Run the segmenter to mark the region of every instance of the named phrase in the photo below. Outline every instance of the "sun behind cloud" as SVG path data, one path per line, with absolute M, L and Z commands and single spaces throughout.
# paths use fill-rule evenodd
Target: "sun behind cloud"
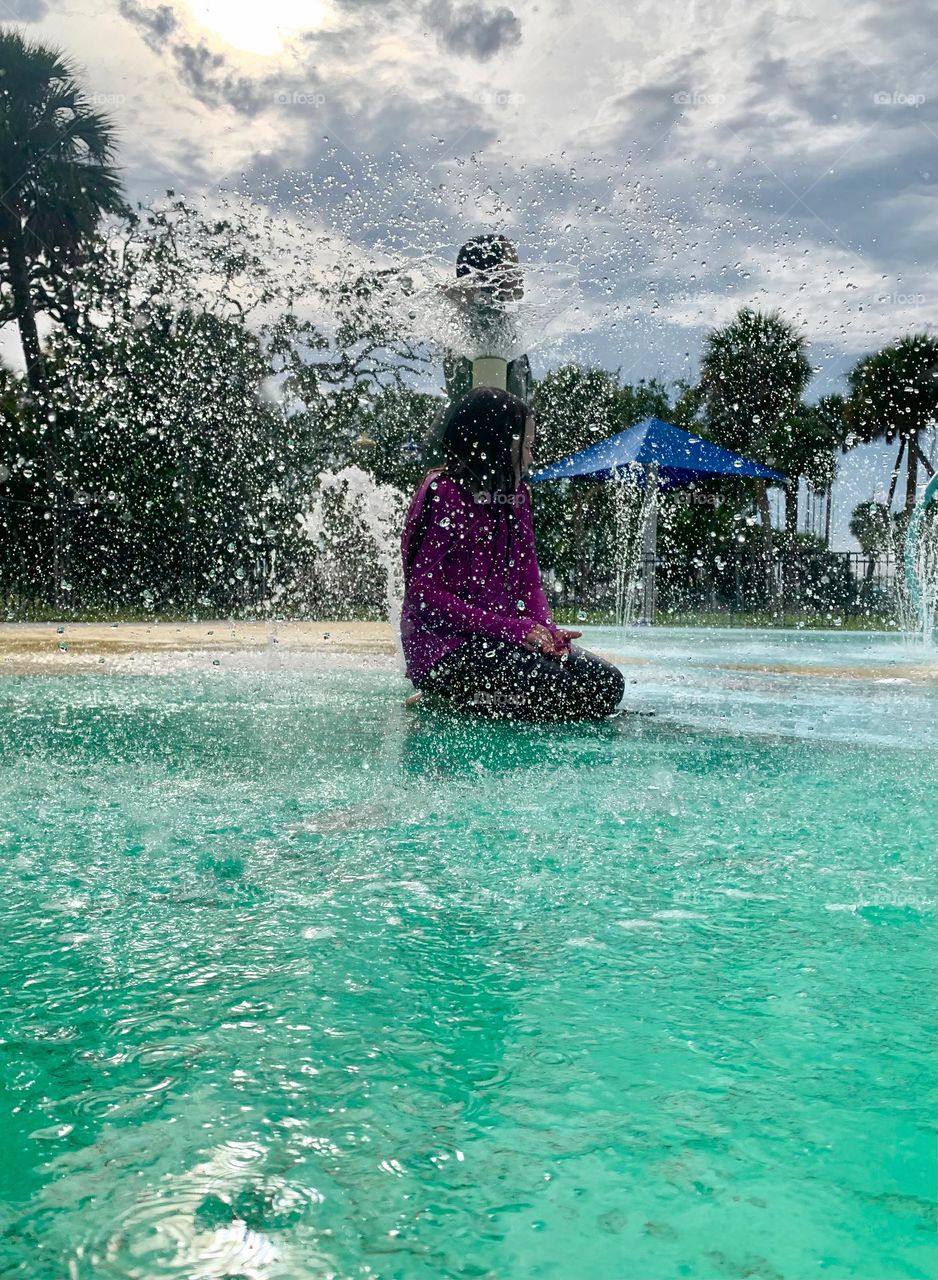
M 188 7 L 195 21 L 238 50 L 262 56 L 278 54 L 289 36 L 295 32 L 319 27 L 326 15 L 327 7 L 325 0 L 264 0 L 263 4 L 255 0 L 187 0 Z

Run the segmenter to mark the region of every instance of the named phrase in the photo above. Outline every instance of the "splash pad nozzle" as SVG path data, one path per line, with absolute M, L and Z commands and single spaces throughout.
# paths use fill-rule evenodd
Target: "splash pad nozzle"
M 472 388 L 485 387 L 492 387 L 507 391 L 508 373 L 508 361 L 500 356 L 479 356 L 472 361 Z

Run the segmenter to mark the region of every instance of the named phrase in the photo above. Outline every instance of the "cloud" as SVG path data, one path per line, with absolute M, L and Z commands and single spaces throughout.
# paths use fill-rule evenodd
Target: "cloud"
M 254 117 L 283 100 L 286 93 L 296 99 L 300 93 L 291 83 L 285 87 L 281 77 L 269 73 L 259 77 L 252 77 L 240 71 L 227 55 L 211 48 L 204 39 L 192 40 L 180 35 L 181 25 L 176 12 L 167 3 L 149 7 L 136 0 L 118 0 L 118 12 L 142 33 L 144 41 L 154 53 L 170 56 L 182 84 L 198 101 L 209 107 L 228 107 L 245 117 Z M 307 75 L 304 79 L 305 92 L 310 94 Z
M 246 116 L 254 116 L 269 106 L 274 100 L 273 80 L 269 79 L 255 80 L 235 70 L 224 55 L 210 50 L 204 42 L 192 43 L 181 40 L 172 44 L 171 52 L 182 82 L 198 100 L 209 106 L 225 105 Z
M 162 60 L 142 76 L 130 179 L 140 188 L 186 183 L 248 185 L 259 201 L 292 208 L 294 196 L 348 230 L 350 242 L 410 256 L 450 248 L 479 229 L 510 228 L 529 263 L 570 263 L 587 296 L 569 331 L 583 359 L 627 366 L 635 375 L 694 376 L 701 334 L 744 301 L 797 314 L 817 346 L 829 389 L 858 349 L 933 313 L 932 227 L 938 203 L 938 79 L 911 21 L 876 2 L 846 31 L 833 0 L 752 9 L 748 0 L 637 0 L 626 25 L 614 0 L 542 0 L 524 8 L 510 0 L 329 0 L 327 22 L 297 31 L 269 61 L 243 56 L 197 24 L 179 0 L 102 0 L 120 10 Z M 82 60 L 99 74 L 123 52 L 90 48 Z M 421 195 L 401 157 L 402 150 L 428 181 Z M 176 94 L 166 92 L 166 67 L 178 78 Z M 908 0 L 922 16 L 929 0 Z
M 461 56 L 467 56 L 484 61 L 521 43 L 522 31 L 520 20 L 511 9 L 503 5 L 490 10 L 477 0 L 458 3 L 454 0 L 432 0 L 425 10 L 425 18 L 443 48 Z
M 49 8 L 47 0 L 6 0 L 3 9 L 3 19 L 29 23 L 38 22 L 45 18 Z
M 141 4 L 136 0 L 119 0 L 118 10 L 123 17 L 141 31 L 148 46 L 158 52 L 164 47 L 168 39 L 178 28 L 178 19 L 170 5 L 163 4 L 150 8 Z
M 601 103 L 590 128 L 622 142 L 635 143 L 648 152 L 667 139 L 675 127 L 685 116 L 689 109 L 699 105 L 702 95 L 700 91 L 686 87 L 695 80 L 687 71 L 691 61 L 684 57 L 665 79 L 643 84 L 611 96 Z

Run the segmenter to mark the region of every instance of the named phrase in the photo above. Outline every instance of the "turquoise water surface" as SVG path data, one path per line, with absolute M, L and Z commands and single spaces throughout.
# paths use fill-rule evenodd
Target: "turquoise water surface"
M 133 677 L 7 678 L 0 686 L 0 878 L 3 930 L 0 1276 L 46 1280 L 130 1277 L 429 1280 L 438 1277 L 585 1280 L 931 1278 L 935 1268 L 934 1021 L 935 691 L 902 675 L 903 656 L 877 649 L 875 674 L 847 679 L 834 668 L 860 660 L 845 638 L 829 677 L 778 673 L 769 641 L 749 653 L 750 671 L 722 671 L 714 638 L 622 639 L 622 661 L 640 652 L 653 663 L 628 667 L 630 706 L 658 714 L 564 729 L 471 724 L 400 707 L 403 682 L 391 673 L 267 671 Z

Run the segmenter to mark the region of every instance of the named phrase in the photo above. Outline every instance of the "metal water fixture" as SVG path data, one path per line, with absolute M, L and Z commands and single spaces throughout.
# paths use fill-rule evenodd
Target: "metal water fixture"
M 507 391 L 508 361 L 502 357 L 494 356 L 483 356 L 475 358 L 472 362 L 472 387 L 493 387 Z

